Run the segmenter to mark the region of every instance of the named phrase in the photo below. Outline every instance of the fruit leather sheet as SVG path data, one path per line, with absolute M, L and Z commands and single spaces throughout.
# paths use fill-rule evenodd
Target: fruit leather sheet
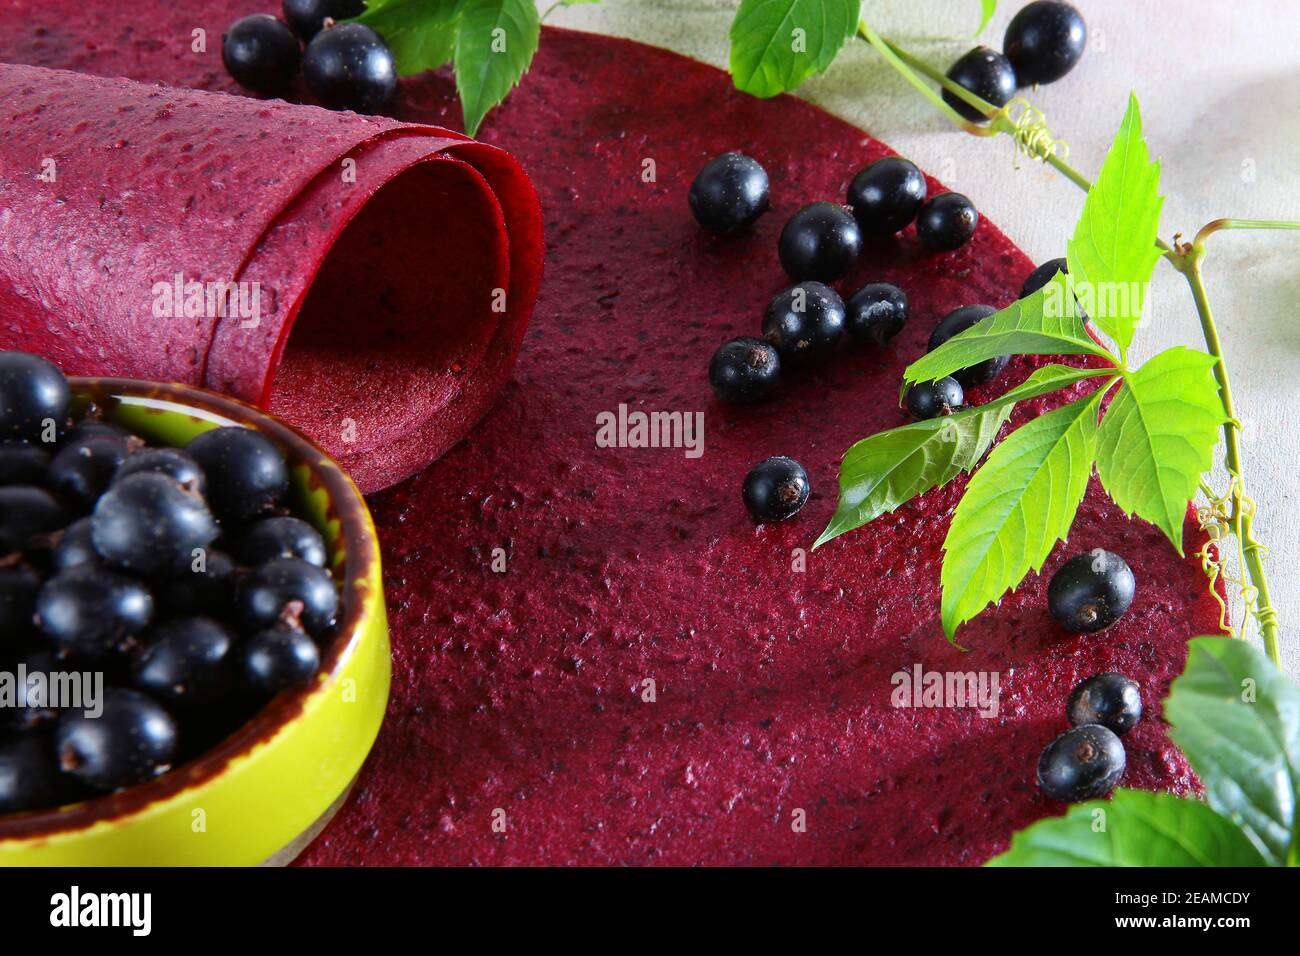
M 546 29 L 532 70 L 482 132 L 519 158 L 540 190 L 547 234 L 547 276 L 511 383 L 471 437 L 411 480 L 370 498 L 382 541 L 394 652 L 394 691 L 385 725 L 349 801 L 301 858 L 303 864 L 739 863 L 976 864 L 1005 847 L 1013 830 L 1065 809 L 1039 794 L 1033 772 L 1040 749 L 1067 726 L 1064 703 L 1075 681 L 1112 669 L 1139 680 L 1148 716 L 1126 738 L 1129 786 L 1188 792 L 1196 781 L 1159 721 L 1160 701 L 1184 662 L 1188 637 L 1217 630 L 1217 609 L 1192 554 L 1206 539 L 1189 521 L 1185 560 L 1148 524 L 1126 519 L 1093 482 L 1071 533 L 1043 570 L 959 634 L 968 654 L 946 643 L 938 621 L 940 549 L 962 482 L 936 491 L 810 555 L 806 550 L 833 512 L 839 457 L 857 438 L 907 421 L 897 402 L 899 378 L 944 313 L 964 303 L 1008 304 L 1034 265 L 986 218 L 966 248 L 927 256 L 909 228 L 897 241 L 871 244 L 841 292 L 878 278 L 899 283 L 911 297 L 912 319 L 886 350 L 844 348 L 822 367 L 786 377 L 777 400 L 749 410 L 717 405 L 705 375 L 713 348 L 732 335 L 756 334 L 766 300 L 785 284 L 775 253 L 781 223 L 806 201 L 842 197 L 855 170 L 889 151 L 872 137 L 791 96 L 761 102 L 734 91 L 726 74 L 669 53 L 621 40 Z M 253 8 L 235 0 L 187 0 L 132 9 L 93 3 L 93 23 L 72 24 L 68 4 L 23 2 L 0 11 L 0 58 L 212 89 L 229 85 L 218 64 L 194 62 L 180 38 L 198 24 L 215 31 Z M 1046 609 L 1046 580 L 1068 555 L 1100 545 L 1124 555 L 1138 576 L 1137 599 L 1125 618 L 1100 636 L 1068 635 Z M 699 230 L 684 201 L 691 178 L 708 157 L 737 148 L 761 160 L 773 179 L 773 209 L 750 234 L 720 240 Z M 739 499 L 749 466 L 771 454 L 795 455 L 807 467 L 815 493 L 803 512 L 784 525 L 753 525 Z M 629 410 L 704 413 L 704 450 L 596 446 L 598 414 Z M 893 707 L 894 675 L 915 669 L 998 674 L 999 710 Z M 403 81 L 400 119 L 456 126 L 460 114 L 446 73 Z M 1021 381 L 1040 360 L 1017 358 L 977 402 Z M 1027 401 L 1014 415 L 1019 424 L 1061 399 Z
M 289 104 L 13 64 L 0 65 L 0 109 L 6 132 L 0 144 L 0 347 L 43 353 L 72 374 L 109 374 L 201 384 L 268 408 L 303 429 L 343 462 L 366 491 L 386 486 L 426 466 L 466 433 L 495 398 L 513 363 L 534 301 L 541 267 L 540 217 L 533 186 L 509 154 L 440 128 Z M 79 4 L 55 4 L 44 14 L 97 31 L 100 20 Z M 159 5 L 145 5 L 130 15 L 155 28 Z M 184 77 L 165 71 L 145 78 L 178 83 Z

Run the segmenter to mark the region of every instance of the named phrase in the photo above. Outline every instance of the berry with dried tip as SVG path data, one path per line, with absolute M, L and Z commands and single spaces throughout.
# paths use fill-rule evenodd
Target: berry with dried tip
M 1041 754 L 1037 767 L 1037 779 L 1040 787 L 1049 798 L 1064 802 L 1077 802 L 1104 796 L 1116 786 L 1125 771 L 1126 756 L 1123 744 L 1113 731 L 1101 725 L 1089 724 L 1073 728 L 1057 737 Z
M 354 22 L 329 26 L 317 34 L 308 45 L 303 60 L 304 77 L 309 88 L 324 107 L 336 110 L 351 110 L 361 113 L 376 113 L 391 101 L 397 87 L 397 72 L 394 56 L 382 37 L 368 26 Z
M 137 473 L 158 473 L 170 478 L 187 491 L 200 495 L 204 493 L 205 483 L 202 469 L 190 455 L 180 449 L 169 447 L 152 447 L 138 449 L 128 456 L 119 467 L 113 477 L 114 484 Z
M 327 18 L 336 21 L 347 20 L 361 15 L 365 10 L 365 0 L 283 0 L 282 9 L 285 21 L 293 32 L 305 42 L 309 41 L 322 29 Z
M 951 377 L 945 377 L 936 381 L 915 383 L 908 389 L 905 401 L 909 412 L 916 420 L 926 420 L 951 414 L 964 406 L 964 392 L 960 383 Z
M 913 163 L 900 157 L 886 157 L 866 166 L 855 175 L 848 190 L 848 203 L 863 231 L 887 235 L 898 232 L 914 220 L 926 199 L 927 187 L 925 177 Z
M 770 302 L 765 311 L 762 325 L 763 337 L 778 350 L 783 358 L 798 363 L 821 359 L 829 354 L 842 335 L 846 318 L 845 304 L 834 290 L 819 282 L 805 281 L 780 292 Z
M 92 534 L 95 549 L 111 566 L 143 575 L 174 574 L 188 567 L 197 551 L 205 548 L 218 536 L 219 530 L 202 497 L 187 491 L 169 477 L 155 472 L 140 472 L 115 483 L 97 502 L 92 516 Z
M 778 382 L 780 370 L 780 359 L 776 349 L 766 341 L 752 337 L 740 337 L 720 345 L 709 364 L 709 378 L 712 388 L 720 401 L 741 404 L 747 404 L 761 401 L 773 392 Z
M 296 558 L 276 558 L 254 569 L 237 590 L 237 609 L 244 624 L 249 628 L 266 629 L 278 623 L 300 624 L 308 633 L 318 637 L 326 636 L 332 628 L 338 607 L 338 592 L 330 575 L 320 568 Z
M 51 461 L 48 476 L 50 486 L 80 513 L 88 511 L 112 481 L 118 469 L 130 453 L 129 441 L 110 434 L 89 434 L 64 445 Z
M 146 586 L 140 582 L 97 566 L 83 565 L 60 572 L 45 582 L 37 596 L 35 621 L 59 651 L 90 661 L 104 660 L 120 648 L 127 639 L 143 631 L 152 620 L 154 608 L 152 595 Z
M 729 152 L 716 157 L 705 164 L 695 178 L 689 190 L 688 201 L 695 218 L 708 231 L 723 235 L 738 232 L 750 226 L 767 210 L 769 203 L 769 180 L 766 172 L 756 160 L 739 152 Z
M 742 491 L 742 498 L 747 509 L 756 520 L 763 522 L 783 521 L 795 515 L 807 502 L 810 492 L 808 477 L 804 468 L 792 458 L 779 456 L 766 459 L 755 466 L 746 476 Z
M 935 197 L 925 204 L 918 215 L 916 226 L 917 237 L 928 250 L 940 252 L 951 251 L 963 246 L 975 233 L 979 220 L 979 215 L 973 204 L 966 196 L 951 191 Z
M 1067 715 L 1072 725 L 1099 724 L 1121 735 L 1131 729 L 1141 717 L 1142 707 L 1139 684 L 1121 674 L 1112 672 L 1105 672 L 1086 679 L 1078 684 L 1071 693 L 1067 705 Z
M 862 244 L 861 230 L 853 216 L 845 207 L 828 202 L 816 202 L 799 209 L 784 225 L 778 241 L 779 258 L 787 274 L 796 282 L 807 280 L 829 282 L 839 278 L 850 268 L 860 253 Z
M 1068 630 L 1079 633 L 1096 633 L 1115 623 L 1132 605 L 1136 587 L 1133 572 L 1122 557 L 1099 547 L 1069 559 L 1053 575 L 1048 588 L 1049 609 L 1055 619 Z
M 208 505 L 217 519 L 224 523 L 239 523 L 250 519 L 276 505 L 287 491 L 289 480 L 288 468 L 280 451 L 270 440 L 252 429 L 233 426 L 213 429 L 196 436 L 184 449 L 201 467 L 205 476 Z
M 1015 72 L 1019 85 L 1027 86 L 1054 82 L 1069 73 L 1083 56 L 1087 37 L 1086 23 L 1077 9 L 1069 4 L 1055 0 L 1035 0 L 1021 9 L 1010 22 L 1004 36 L 1003 49 Z
M 947 78 L 973 93 L 995 108 L 1003 107 L 1014 95 L 1018 85 L 1016 71 L 1007 57 L 985 46 L 979 46 L 964 55 L 954 62 L 947 72 Z M 944 101 L 966 119 L 975 123 L 987 122 L 987 118 L 978 110 L 945 88 L 942 94 Z
M 275 558 L 298 558 L 318 567 L 325 567 L 327 556 L 324 541 L 315 528 L 302 519 L 290 516 L 275 516 L 257 521 L 246 530 L 240 543 L 239 556 L 246 565 L 259 565 Z
M 178 729 L 175 721 L 165 709 L 145 695 L 135 691 L 113 688 L 106 691 L 102 703 L 102 713 L 92 718 L 80 710 L 68 710 L 61 715 L 56 730 L 56 742 L 59 765 L 65 773 L 98 790 L 111 791 L 146 781 L 168 770 L 178 748 Z
M 58 368 L 44 359 L 29 353 L 13 351 L 0 351 L 0 441 L 22 441 L 39 442 L 48 426 L 59 428 L 66 422 L 71 393 L 66 379 Z
M 222 36 L 222 61 L 232 78 L 246 89 L 263 94 L 279 94 L 288 87 L 299 66 L 301 53 L 298 41 L 288 26 L 269 14 L 252 14 L 234 22 Z
M 889 283 L 878 282 L 865 285 L 852 295 L 847 304 L 847 326 L 850 334 L 858 344 L 882 347 L 903 328 L 909 315 L 907 295 L 898 287 Z
M 953 337 L 967 330 L 997 311 L 987 305 L 967 305 L 954 310 L 942 318 L 933 331 L 929 339 L 927 351 L 933 351 Z M 991 381 L 1003 371 L 1010 360 L 1010 356 L 997 356 L 955 372 L 952 377 L 956 378 L 964 388 L 973 388 Z

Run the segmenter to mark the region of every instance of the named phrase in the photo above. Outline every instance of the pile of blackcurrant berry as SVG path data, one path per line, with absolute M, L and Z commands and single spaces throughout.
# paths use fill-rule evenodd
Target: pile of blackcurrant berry
M 364 0 L 283 0 L 284 22 L 268 14 L 253 14 L 234 22 L 222 36 L 222 58 L 228 72 L 239 84 L 252 91 L 269 95 L 284 94 L 301 66 L 307 86 L 324 107 L 374 114 L 391 101 L 397 86 L 396 62 L 389 47 L 373 29 L 361 23 L 335 23 L 361 14 L 365 8 Z
M 1065 76 L 1080 60 L 1086 44 L 1087 27 L 1079 11 L 1069 4 L 1058 0 L 1034 0 L 1019 11 L 1009 24 L 1004 37 L 1003 54 L 982 45 L 970 51 L 953 63 L 945 76 L 995 107 L 1001 108 L 1009 102 L 1019 87 L 1051 83 Z M 945 102 L 969 121 L 979 123 L 987 121 L 980 112 L 947 89 L 942 95 Z
M 1108 672 L 1095 675 L 1079 683 L 1069 697 L 1066 710 L 1072 727 L 1053 740 L 1043 751 L 1037 764 L 1037 780 L 1042 791 L 1051 799 L 1066 802 L 1076 802 L 1105 796 L 1117 785 L 1126 768 L 1126 752 L 1120 737 L 1135 726 L 1143 713 L 1139 685 L 1122 674 Z
M 0 813 L 44 808 L 141 783 L 202 752 L 234 731 L 279 691 L 308 682 L 318 673 L 322 647 L 333 637 L 340 598 L 320 533 L 285 507 L 290 469 L 273 442 L 250 428 L 223 427 L 203 432 L 182 448 L 148 446 L 142 439 L 100 418 L 93 404 L 77 421 L 69 418 L 70 388 L 60 370 L 39 356 L 0 351 L 0 669 L 24 682 L 24 699 L 0 710 Z M 52 696 L 55 675 L 102 675 L 101 713 Z

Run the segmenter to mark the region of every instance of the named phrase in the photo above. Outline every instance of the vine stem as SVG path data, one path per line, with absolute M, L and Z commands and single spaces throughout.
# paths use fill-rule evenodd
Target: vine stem
M 1200 265 L 1205 253 L 1205 239 L 1220 229 L 1300 229 L 1300 223 L 1271 220 L 1218 219 L 1206 225 L 1190 244 L 1172 246 L 1157 238 L 1156 243 L 1167 260 L 1188 280 L 1208 352 L 1215 360 L 1214 370 L 1227 416 L 1223 429 L 1226 467 L 1235 479 L 1232 492 L 1232 523 L 1256 597 L 1256 613 L 1266 652 L 1272 661 L 1280 666 L 1278 613 L 1271 603 L 1263 560 L 1263 545 L 1253 536 L 1253 510 L 1244 506 L 1244 481 L 1239 439 L 1240 423 L 1236 416 L 1222 345 L 1205 290 Z M 862 18 L 858 33 L 882 54 L 887 61 L 961 129 L 982 137 L 1006 133 L 1015 137 L 1019 130 L 1005 107 L 999 109 L 953 81 L 914 56 L 878 35 Z M 922 76 L 936 83 L 988 118 L 988 127 L 968 122 L 939 97 L 926 83 Z M 1052 166 L 1083 191 L 1091 190 L 1092 182 L 1050 148 L 1034 157 Z

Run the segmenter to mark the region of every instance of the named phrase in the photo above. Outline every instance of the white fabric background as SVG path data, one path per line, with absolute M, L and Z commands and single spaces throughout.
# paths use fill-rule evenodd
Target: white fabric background
M 1069 162 L 1086 175 L 1095 175 L 1132 89 L 1138 93 L 1151 152 L 1162 159 L 1163 237 L 1192 236 L 1203 224 L 1218 217 L 1300 219 L 1300 0 L 1141 2 L 1130 0 L 1074 0 L 1090 26 L 1085 58 L 1066 79 L 1026 95 L 1045 112 L 1054 135 L 1070 144 Z M 1212 239 L 1203 271 L 1225 348 L 1239 415 L 1246 424 L 1245 463 L 1249 490 L 1259 505 L 1258 535 L 1272 553 L 1266 565 L 1275 604 L 1281 612 L 1283 657 L 1291 674 L 1300 674 L 1300 418 L 1300 232 L 1221 232 Z M 1082 206 L 1083 194 L 1051 168 L 1024 160 L 1015 172 L 1009 138 L 983 139 L 958 132 L 867 45 L 853 40 L 826 74 L 805 84 L 797 94 L 866 130 L 973 200 L 1036 262 L 1061 255 Z M 558 8 L 547 23 L 636 39 L 725 68 L 727 33 L 738 0 L 606 0 L 601 5 Z M 942 70 L 973 44 L 981 5 L 975 0 L 864 0 L 864 12 L 876 30 Z M 1163 262 L 1157 268 L 1147 323 L 1137 334 L 1137 360 L 1176 343 L 1204 347 L 1184 278 Z M 1023 2 L 1005 0 L 979 41 L 999 49 L 1006 25 Z

